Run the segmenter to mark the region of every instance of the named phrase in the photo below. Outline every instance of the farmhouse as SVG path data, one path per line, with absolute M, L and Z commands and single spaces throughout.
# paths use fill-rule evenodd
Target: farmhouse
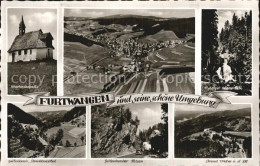
M 19 35 L 16 36 L 9 50 L 8 51 L 8 62 L 28 61 L 45 59 L 48 58 L 53 59 L 53 50 L 54 48 L 52 44 L 53 37 L 52 37 L 51 33 L 43 33 L 41 29 L 36 31 L 33 31 L 25 33 L 25 31 L 26 27 L 22 16 L 21 21 L 19 25 Z

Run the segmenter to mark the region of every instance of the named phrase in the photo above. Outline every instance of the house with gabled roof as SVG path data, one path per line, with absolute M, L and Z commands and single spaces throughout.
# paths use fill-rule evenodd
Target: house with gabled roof
M 8 62 L 29 61 L 47 59 L 53 59 L 53 52 L 54 48 L 52 44 L 53 37 L 52 36 L 50 32 L 46 33 L 43 33 L 41 29 L 36 31 L 27 32 L 26 34 L 25 30 L 26 28 L 22 15 L 21 23 L 20 21 L 19 28 L 19 35 L 16 36 L 11 46 L 8 51 Z

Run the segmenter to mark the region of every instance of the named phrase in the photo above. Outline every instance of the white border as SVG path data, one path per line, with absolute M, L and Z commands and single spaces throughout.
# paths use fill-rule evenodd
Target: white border
M 208 8 L 212 9 L 219 8 L 232 8 L 232 9 L 245 7 L 246 8 L 252 8 L 252 18 L 253 23 L 252 28 L 252 44 L 253 48 L 252 51 L 253 55 L 252 62 L 252 67 L 253 75 L 252 86 L 253 96 L 237 97 L 231 97 L 230 99 L 232 103 L 252 103 L 252 121 L 253 127 L 252 131 L 254 136 L 252 141 L 254 149 L 252 149 L 252 160 L 249 160 L 245 166 L 259 165 L 259 91 L 259 86 L 258 82 L 259 78 L 259 40 L 258 42 L 259 29 L 258 22 L 253 20 L 257 20 L 259 12 L 258 9 L 258 1 L 254 0 L 248 1 L 238 0 L 231 2 L 227 0 L 215 1 L 194 1 L 190 2 L 182 0 L 180 1 L 175 1 L 170 1 L 124 1 L 118 2 L 107 1 L 63 2 L 55 2 L 51 1 L 47 2 L 23 2 L 17 1 L 9 2 L 3 1 L 1 5 L 2 9 L 1 12 L 2 18 L 1 22 L 2 26 L 2 32 L 6 31 L 5 21 L 7 13 L 5 11 L 7 7 L 14 7 L 18 8 L 26 6 L 33 8 L 37 7 L 42 8 L 51 6 L 60 10 L 64 8 L 74 8 L 81 7 L 79 8 L 100 9 L 133 9 L 137 7 L 141 9 L 148 7 L 152 9 L 161 8 L 190 8 L 188 7 L 196 8 L 196 13 L 201 14 L 199 10 Z M 6 119 L 7 115 L 6 110 L 6 103 L 24 102 L 25 98 L 21 96 L 10 96 L 6 95 L 6 67 L 5 61 L 6 51 L 6 42 L 4 39 L 8 38 L 6 33 L 2 33 L 2 60 L 1 64 L 3 72 L 1 74 L 2 78 L 1 87 L 3 88 L 2 93 L 2 98 L 1 102 L 3 111 L 1 112 L 2 122 L 2 134 L 7 132 Z M 159 160 L 147 161 L 146 159 L 142 165 L 156 166 L 161 165 L 202 165 L 232 165 L 230 164 L 221 164 L 223 163 L 213 164 L 205 163 L 205 161 L 193 159 L 194 160 L 187 160 L 171 159 L 169 161 Z M 57 162 L 51 165 L 60 165 L 64 166 L 75 165 L 104 165 L 104 161 L 85 159 L 86 160 L 71 159 L 69 160 L 57 159 Z M 198 34 L 201 30 L 201 16 L 195 15 L 196 32 L 195 57 L 198 58 L 198 54 L 201 58 L 199 43 L 201 39 L 200 33 Z M 5 146 L 6 141 L 2 141 L 2 165 L 13 165 L 28 166 L 28 163 L 17 163 L 15 164 L 9 163 L 5 156 L 7 152 L 6 145 Z M 3 140 L 7 140 L 7 135 L 3 134 L 1 138 Z M 62 43 L 61 36 L 56 40 Z M 57 17 L 62 17 L 59 11 Z M 87 138 L 91 137 L 88 135 L 90 131 L 87 131 Z M 169 104 L 169 108 L 174 104 Z M 62 73 L 57 72 L 58 76 Z M 57 51 L 57 60 L 59 55 Z M 116 165 L 120 165 L 120 163 L 116 163 Z M 237 166 L 241 164 L 233 164 Z M 58 50 L 63 50 L 62 47 Z M 198 67 L 195 71 L 198 72 Z M 63 85 L 56 85 L 58 86 L 64 86 Z M 198 83 L 196 82 L 196 88 Z M 57 89 L 57 94 L 59 93 Z M 87 143 L 87 148 L 89 148 Z

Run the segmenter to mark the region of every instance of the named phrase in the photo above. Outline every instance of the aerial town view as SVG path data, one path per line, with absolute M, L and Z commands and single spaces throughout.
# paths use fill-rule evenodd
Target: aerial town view
M 66 9 L 64 20 L 64 94 L 68 95 L 84 93 L 97 93 L 114 92 L 116 95 L 134 93 L 157 92 L 165 93 L 171 92 L 194 93 L 195 51 L 195 15 L 194 10 L 107 10 L 100 9 L 98 10 L 84 9 Z

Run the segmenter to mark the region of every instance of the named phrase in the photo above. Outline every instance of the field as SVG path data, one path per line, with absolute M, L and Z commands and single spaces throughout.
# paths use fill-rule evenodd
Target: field
M 235 136 L 244 137 L 244 138 L 252 136 L 252 133 L 250 132 L 240 132 L 230 131 L 226 131 L 222 134 L 225 134 Z
M 194 75 L 191 73 L 172 74 L 168 75 L 160 76 L 155 72 L 149 74 L 146 79 L 144 76 L 139 75 L 138 77 L 134 77 L 129 83 L 125 84 L 121 84 L 118 86 L 120 87 L 115 89 L 115 92 L 117 95 L 134 93 L 155 92 L 165 92 L 163 93 L 171 92 L 190 93 L 194 93 L 195 91 L 193 82 L 189 81 L 189 79 L 194 78 Z M 183 81 L 179 80 L 183 78 Z M 187 78 L 186 81 L 185 83 L 185 78 Z
M 160 30 L 162 31 L 160 31 L 157 33 L 153 35 L 149 35 L 143 38 L 139 39 L 139 42 L 148 43 L 152 43 L 162 41 L 177 40 L 179 39 L 174 32 L 170 31 Z
M 97 71 L 86 71 L 79 73 L 77 77 L 73 77 L 71 77 L 68 81 L 64 82 L 64 92 L 66 95 L 84 93 L 89 93 L 87 92 L 93 93 L 101 91 L 103 89 L 105 82 L 105 76 L 99 78 L 99 72 Z M 78 77 L 79 82 L 75 81 Z M 96 83 L 93 83 L 94 82 Z
M 64 58 L 67 59 L 75 59 L 83 63 L 83 61 L 85 65 L 89 65 L 94 62 L 100 60 L 100 58 L 104 58 L 107 54 L 108 56 L 108 50 L 105 49 L 105 48 L 95 44 L 89 47 L 77 42 L 65 42 L 64 45 Z M 88 58 L 86 60 L 84 57 L 84 56 Z
M 77 42 L 65 42 L 64 45 L 64 66 L 65 74 L 64 72 L 65 77 L 69 75 L 71 71 L 78 72 L 82 71 L 83 70 L 89 65 L 94 63 L 105 57 L 110 54 L 109 53 L 108 50 L 98 45 L 93 45 L 89 47 Z
M 120 68 L 115 66 L 130 64 L 128 63 L 132 60 L 130 58 L 122 57 L 117 57 L 109 58 L 109 50 L 105 48 L 98 45 L 93 45 L 89 47 L 77 42 L 65 42 L 64 46 L 64 77 L 66 80 L 64 83 L 64 94 L 69 95 L 83 93 L 97 93 L 102 90 L 109 79 L 108 77 L 117 74 Z M 113 72 L 111 72 L 109 76 L 104 74 L 100 69 L 85 69 L 89 65 L 94 65 L 99 66 L 103 66 L 109 68 L 109 64 L 111 65 L 115 65 Z M 75 77 L 70 73 L 75 71 L 78 75 Z
M 143 35 L 144 32 L 133 32 L 129 33 L 124 33 L 119 36 L 118 39 L 127 40 L 133 38 L 138 37 L 142 35 Z
M 71 133 L 71 129 L 72 130 L 76 128 L 78 127 L 76 126 L 65 124 L 62 125 L 58 127 L 55 127 L 48 129 L 46 133 L 48 138 L 49 138 L 54 134 L 56 134 L 59 129 L 62 129 L 64 134 L 63 138 L 62 139 L 62 143 L 65 147 L 66 141 L 69 141 L 71 145 L 75 146 L 74 145 L 75 142 L 77 145 L 78 146 L 85 145 L 85 142 L 82 142 L 81 137 L 81 136 L 85 136 L 86 133 L 85 128 L 78 128 L 80 129 L 78 133 L 80 135 L 76 136 Z
M 86 146 L 79 146 L 77 147 L 57 147 L 49 154 L 51 155 L 47 157 L 49 158 L 85 158 L 86 156 L 85 152 L 86 150 Z
M 56 60 L 51 60 L 47 61 L 38 61 L 24 62 L 8 63 L 8 94 L 12 95 L 25 94 L 35 92 L 50 92 L 51 95 L 56 95 L 57 93 L 56 77 L 57 71 L 57 64 Z M 36 86 L 35 88 L 33 87 L 17 87 L 19 88 L 13 87 L 13 88 L 10 86 Z M 31 85 L 29 81 L 29 79 L 31 81 Z M 43 80 L 41 85 L 41 80 Z M 12 80 L 13 77 L 13 82 Z
M 168 64 L 171 62 L 175 62 L 175 64 L 179 64 L 182 62 L 183 65 L 188 64 L 188 62 L 192 62 L 193 66 L 195 65 L 195 50 L 186 46 L 186 44 L 180 44 L 182 45 L 178 45 L 173 48 L 164 48 L 158 51 L 152 52 L 150 54 L 147 59 L 154 63 L 159 62 L 161 62 L 162 66 L 164 64 Z

